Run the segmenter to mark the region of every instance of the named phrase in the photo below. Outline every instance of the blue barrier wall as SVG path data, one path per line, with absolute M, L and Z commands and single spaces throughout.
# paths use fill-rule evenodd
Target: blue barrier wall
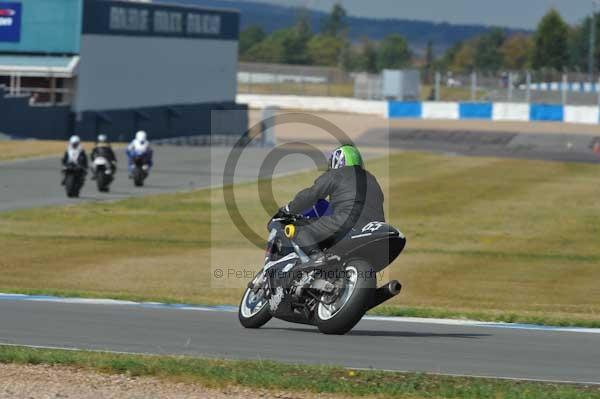
M 2 116 L 0 120 L 0 131 L 16 138 L 31 138 L 53 140 L 66 140 L 71 134 L 78 134 L 85 140 L 94 140 L 100 132 L 107 134 L 112 141 L 127 141 L 133 138 L 134 133 L 141 129 L 146 130 L 151 138 L 155 139 L 213 134 L 242 136 L 248 128 L 247 104 L 232 103 L 211 103 L 153 107 L 95 112 L 73 113 L 69 106 L 29 106 L 29 97 L 8 97 L 0 87 L 0 108 Z M 241 111 L 229 113 L 216 118 L 214 113 L 221 111 Z
M 108 135 L 110 141 L 130 141 L 137 130 L 145 130 L 151 138 L 156 139 L 201 135 L 218 134 L 241 135 L 245 133 L 248 127 L 247 110 L 247 105 L 234 103 L 208 103 L 206 104 L 197 104 L 170 106 L 147 107 L 134 109 L 106 111 L 88 111 L 75 114 L 74 131 L 85 140 L 92 140 L 101 132 Z M 226 119 L 224 126 L 221 118 L 212 118 L 213 111 L 244 111 L 231 113 L 231 117 Z M 213 123 L 217 119 L 221 119 L 221 125 L 215 127 Z
M 530 121 L 564 121 L 564 109 L 562 105 L 538 104 L 531 104 L 530 111 Z
M 40 139 L 63 139 L 68 138 L 70 127 L 70 117 L 71 111 L 69 106 L 41 107 L 29 107 L 29 96 L 15 97 L 6 97 L 4 90 L 0 88 L 0 132 L 20 137 L 32 137 Z
M 421 102 L 408 102 L 390 101 L 388 104 L 388 114 L 390 118 L 421 118 L 422 114 L 422 106 Z
M 573 123 L 596 124 L 600 123 L 600 107 L 588 106 L 545 104 L 506 103 L 449 102 L 412 102 L 390 101 L 387 105 L 389 118 L 444 119 L 479 120 L 520 121 L 524 122 L 535 121 L 544 121 Z
M 459 103 L 459 119 L 492 119 L 492 111 L 493 107 L 492 103 L 484 103 L 469 102 L 465 103 Z

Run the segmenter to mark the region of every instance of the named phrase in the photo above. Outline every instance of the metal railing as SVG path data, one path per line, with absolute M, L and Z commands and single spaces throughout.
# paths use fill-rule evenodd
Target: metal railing
M 354 97 L 353 90 L 354 81 L 351 75 L 337 68 L 255 63 L 240 63 L 238 69 L 238 92 L 246 94 L 283 94 L 296 95 Z
M 55 88 L 23 87 L 19 87 L 8 91 L 7 97 L 29 97 L 29 106 L 42 106 L 65 105 L 71 104 L 72 100 L 72 90 L 63 88 Z
M 527 102 L 555 104 L 600 106 L 600 81 L 595 76 L 591 82 L 587 73 L 571 72 L 559 72 L 550 70 L 538 71 L 502 71 L 495 73 L 451 71 L 421 72 L 421 87 L 420 100 L 426 101 Z M 332 96 L 379 100 L 383 99 L 383 82 L 380 74 L 349 73 L 336 68 L 254 63 L 240 63 L 238 75 L 238 92 L 252 94 L 282 94 L 316 96 Z
M 575 73 L 561 73 L 550 71 L 533 72 L 529 71 L 511 71 L 492 73 L 473 72 L 468 74 L 451 72 L 436 72 L 433 84 L 430 86 L 424 85 L 424 90 L 429 90 L 431 94 L 427 99 L 437 101 L 475 101 L 541 103 L 571 105 L 600 105 L 600 82 L 596 80 L 590 82 L 587 74 Z

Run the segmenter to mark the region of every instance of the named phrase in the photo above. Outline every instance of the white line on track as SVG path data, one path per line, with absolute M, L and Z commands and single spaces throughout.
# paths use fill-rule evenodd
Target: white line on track
M 53 296 L 0 293 L 0 300 L 11 301 L 44 302 L 71 304 L 98 305 L 127 306 L 145 308 L 165 309 L 210 312 L 226 312 L 230 313 L 237 312 L 237 307 L 225 305 L 213 306 L 192 305 L 184 304 L 174 304 L 154 302 L 139 302 L 123 300 L 105 299 L 77 298 L 66 298 Z M 408 323 L 431 324 L 454 326 L 460 326 L 490 328 L 498 328 L 522 330 L 530 330 L 556 332 L 583 333 L 592 334 L 600 334 L 600 328 L 563 327 L 525 324 L 494 322 L 485 322 L 473 320 L 442 319 L 426 318 L 404 317 L 371 316 L 364 316 L 364 320 L 385 322 Z

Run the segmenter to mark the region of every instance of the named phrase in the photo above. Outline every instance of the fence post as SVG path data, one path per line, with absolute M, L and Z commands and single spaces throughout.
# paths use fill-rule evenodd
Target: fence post
M 248 90 L 249 94 L 252 94 L 253 86 L 253 72 L 249 72 L 248 75 Z
M 441 73 L 438 71 L 436 71 L 435 76 L 435 102 L 440 101 L 440 89 L 441 77 Z
M 471 75 L 471 101 L 476 101 L 477 80 L 477 75 L 475 71 L 473 71 Z
M 508 102 L 512 102 L 513 94 L 513 74 L 512 72 L 508 72 L 508 79 L 507 86 L 508 84 L 507 90 L 508 90 L 507 94 L 507 98 Z
M 527 71 L 526 74 L 526 101 L 527 103 L 531 103 L 531 84 L 532 82 L 531 75 L 530 71 Z
M 600 78 L 599 76 L 596 87 L 596 92 L 598 99 L 597 104 L 598 102 L 598 106 L 600 109 Z
M 276 89 L 276 94 L 283 94 L 282 91 L 282 82 L 280 76 L 280 72 L 281 71 L 277 70 L 276 79 L 277 84 Z M 271 94 L 273 94 L 272 92 Z
M 562 78 L 561 90 L 562 92 L 561 100 L 563 105 L 565 105 L 567 102 L 567 97 L 568 81 L 568 77 L 566 73 L 563 73 Z

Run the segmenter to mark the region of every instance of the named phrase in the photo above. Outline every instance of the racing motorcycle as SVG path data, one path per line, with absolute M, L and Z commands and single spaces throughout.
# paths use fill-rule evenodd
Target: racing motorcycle
M 97 187 L 100 192 L 109 192 L 109 187 L 113 180 L 113 169 L 111 164 L 106 158 L 101 156 L 97 156 L 93 161 L 94 165 L 94 173 Z
M 321 199 L 311 210 L 301 215 L 289 215 L 271 219 L 267 226 L 269 231 L 264 267 L 247 286 L 242 298 L 238 315 L 241 324 L 247 328 L 260 328 L 273 317 L 296 323 L 316 325 L 321 332 L 327 334 L 345 334 L 356 325 L 367 311 L 398 295 L 402 286 L 396 279 L 377 288 L 376 274 L 384 269 L 395 260 L 405 247 L 406 239 L 400 231 L 387 223 L 374 221 L 355 228 L 342 238 L 322 245 L 325 256 L 322 262 L 311 260 L 293 239 L 296 228 L 328 213 L 329 203 Z
M 135 187 L 139 187 L 143 186 L 145 180 L 148 176 L 149 166 L 144 156 L 139 155 L 134 157 L 133 162 L 133 168 L 131 174 Z
M 84 184 L 86 172 L 84 168 L 74 163 L 69 163 L 63 168 L 64 178 L 64 184 L 67 197 L 72 198 L 79 197 L 80 191 Z

